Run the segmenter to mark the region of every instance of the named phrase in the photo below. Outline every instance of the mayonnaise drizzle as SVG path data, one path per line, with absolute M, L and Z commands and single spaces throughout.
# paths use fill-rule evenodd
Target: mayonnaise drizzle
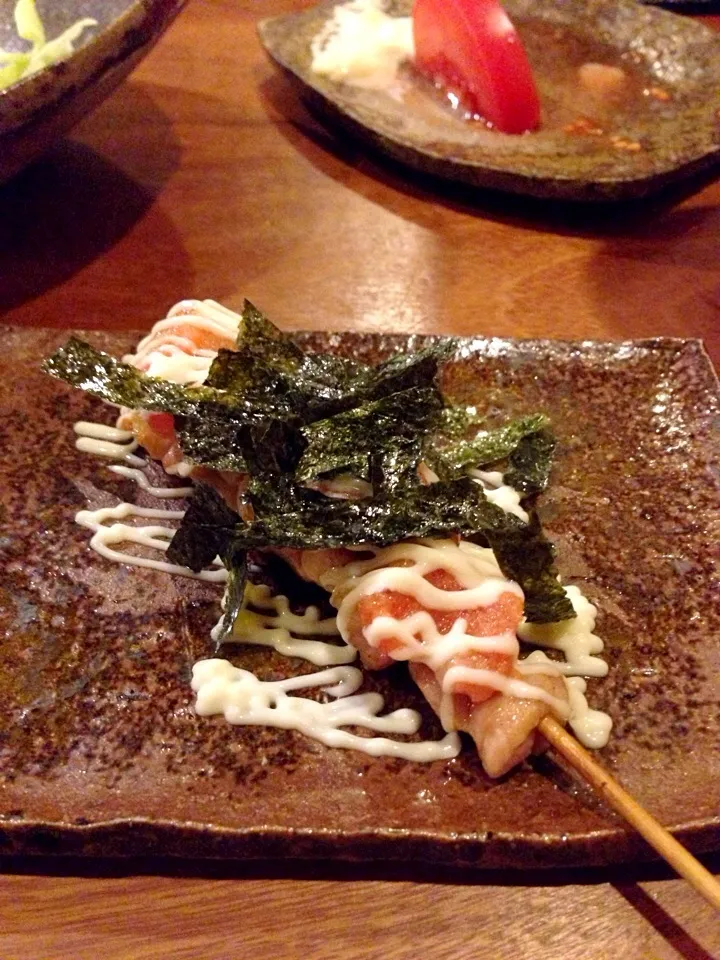
M 503 592 L 522 594 L 518 585 L 504 579 L 491 550 L 463 541 L 427 541 L 415 544 L 405 543 L 375 551 L 373 558 L 349 564 L 327 576 L 328 585 L 343 592 L 338 613 L 338 627 L 347 640 L 354 612 L 361 597 L 391 589 L 416 600 L 424 609 L 400 620 L 389 616 L 376 617 L 362 632 L 370 645 L 377 648 L 388 637 L 397 642 L 392 651 L 393 659 L 421 661 L 436 672 L 455 658 L 474 651 L 502 654 L 517 659 L 520 647 L 514 631 L 487 637 L 474 637 L 466 633 L 467 621 L 458 618 L 448 633 L 441 634 L 428 610 L 463 610 L 494 603 Z M 557 663 L 538 653 L 516 663 L 518 672 L 528 675 L 536 674 L 605 676 L 608 664 L 594 655 L 602 651 L 603 643 L 593 632 L 596 610 L 574 585 L 565 588 L 577 617 L 558 624 L 523 624 L 518 632 L 523 640 L 564 652 L 566 663 Z M 585 745 L 605 745 L 612 725 L 608 714 L 590 710 L 577 684 L 568 688 L 569 706 L 540 687 L 496 671 L 454 664 L 445 672 L 441 684 L 443 695 L 439 714 L 445 730 L 451 729 L 454 721 L 453 691 L 457 685 L 468 683 L 489 687 L 509 696 L 546 701 L 557 715 L 569 718 L 570 725 Z M 432 586 L 423 577 L 437 568 L 447 570 L 465 589 L 446 592 Z M 386 566 L 401 563 L 411 566 Z
M 148 335 L 140 341 L 135 353 L 124 356 L 123 361 L 134 366 L 150 375 L 184 385 L 197 385 L 204 382 L 217 351 L 199 348 L 190 335 L 177 333 L 179 325 L 193 331 L 209 334 L 230 344 L 236 341 L 242 317 L 212 300 L 186 300 L 178 303 L 171 309 L 166 317 L 155 324 Z
M 399 544 L 376 551 L 373 558 L 349 564 L 338 573 L 344 577 L 343 590 L 345 594 L 339 605 L 337 621 L 341 634 L 348 641 L 355 609 L 361 598 L 380 592 L 394 591 L 412 598 L 425 609 L 400 620 L 389 616 L 376 617 L 363 631 L 369 645 L 378 647 L 383 639 L 393 637 L 401 644 L 393 650 L 393 658 L 421 660 L 435 671 L 456 655 L 478 650 L 516 657 L 519 649 L 514 631 L 495 636 L 476 637 L 466 633 L 467 622 L 459 617 L 447 634 L 441 634 L 428 610 L 459 611 L 494 605 L 503 593 L 512 593 L 522 598 L 520 586 L 503 578 L 491 551 L 468 544 L 462 549 L 454 541 L 438 541 Z M 436 570 L 444 570 L 460 584 L 462 589 L 450 591 L 433 586 L 425 577 Z
M 563 652 L 567 662 L 557 664 L 559 670 L 567 676 L 603 677 L 607 675 L 608 669 L 607 663 L 596 655 L 602 652 L 604 645 L 602 639 L 593 633 L 597 612 L 595 606 L 586 599 L 577 586 L 569 585 L 564 588 L 576 614 L 575 619 L 546 624 L 522 622 L 518 630 L 518 634 L 522 640 L 535 645 Z
M 569 722 L 575 734 L 583 745 L 592 749 L 598 749 L 603 747 L 607 744 L 612 728 L 612 719 L 607 713 L 590 708 L 585 695 L 587 685 L 586 680 L 581 677 L 568 677 L 566 681 L 570 704 L 570 717 Z
M 218 558 L 214 562 L 215 569 L 195 573 L 187 568 L 158 559 L 136 556 L 113 549 L 114 545 L 122 543 L 131 543 L 165 552 L 175 532 L 174 528 L 162 525 L 135 526 L 119 522 L 132 517 L 151 519 L 181 520 L 185 512 L 145 508 L 129 503 L 121 503 L 116 506 L 78 512 L 75 517 L 77 523 L 94 532 L 89 545 L 101 555 L 110 560 L 201 580 L 221 583 L 227 581 L 227 572 Z M 108 520 L 117 521 L 105 527 Z
M 132 431 L 123 430 L 102 424 L 84 421 L 77 421 L 73 428 L 78 438 L 75 445 L 79 451 L 112 459 L 124 460 L 128 463 L 135 466 L 145 465 L 145 461 L 133 454 L 138 446 Z
M 357 651 L 350 644 L 332 644 L 306 637 L 328 636 L 340 637 L 335 617 L 320 620 L 318 608 L 309 605 L 302 615 L 292 613 L 287 596 L 273 595 L 267 586 L 247 583 L 245 589 L 245 600 L 248 606 L 240 612 L 233 627 L 232 640 L 270 647 L 282 655 L 300 657 L 316 665 L 347 664 L 356 659 Z
M 524 522 L 529 522 L 529 516 L 521 505 L 521 494 L 514 488 L 504 483 L 503 473 L 496 471 L 484 471 L 476 469 L 470 469 L 467 474 L 476 481 L 482 488 L 486 498 L 505 512 L 516 516 Z
M 390 756 L 418 762 L 428 762 L 456 757 L 461 749 L 458 734 L 450 733 L 438 742 L 405 742 L 382 737 L 360 737 L 340 727 L 357 726 L 379 732 L 408 735 L 418 732 L 420 717 L 415 711 L 404 708 L 379 717 L 384 704 L 381 694 L 371 692 L 353 695 L 362 683 L 363 673 L 354 667 L 340 666 L 307 675 L 291 677 L 280 681 L 264 681 L 222 659 L 200 660 L 193 668 L 192 688 L 197 694 L 195 709 L 200 716 L 221 714 L 232 724 L 262 725 L 296 730 L 331 747 L 358 750 L 373 756 Z M 291 691 L 318 688 L 335 699 L 326 703 L 288 695 Z
M 159 499 L 178 499 L 186 497 L 193 493 L 195 487 L 161 487 L 153 486 L 148 480 L 143 470 L 139 468 L 120 465 L 112 465 L 108 469 L 116 474 L 132 480 L 144 491 Z

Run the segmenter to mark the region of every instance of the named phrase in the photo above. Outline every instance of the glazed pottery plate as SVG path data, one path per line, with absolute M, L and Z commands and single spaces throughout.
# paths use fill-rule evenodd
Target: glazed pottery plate
M 642 843 L 548 753 L 495 782 L 485 777 L 469 740 L 458 758 L 424 765 L 328 748 L 295 732 L 229 725 L 222 719 L 196 717 L 189 682 L 192 663 L 211 654 L 209 631 L 219 614 L 219 587 L 107 561 L 88 547 L 89 532 L 73 522 L 76 510 L 127 501 L 159 505 L 133 483 L 109 472 L 107 462 L 76 451 L 72 424 L 79 419 L 112 422 L 110 408 L 41 374 L 38 363 L 66 338 L 64 332 L 5 328 L 0 335 L 0 546 L 3 574 L 0 584 L 0 854 L 138 854 L 230 858 L 268 857 L 409 860 L 491 867 L 607 863 L 650 855 Z M 468 339 L 444 374 L 444 389 L 455 398 L 498 413 L 547 410 L 555 422 L 559 443 L 556 471 L 539 511 L 558 548 L 559 567 L 568 582 L 579 582 L 600 610 L 598 631 L 605 639 L 609 676 L 589 683 L 589 701 L 612 714 L 615 732 L 600 757 L 632 793 L 697 852 L 720 847 L 720 606 L 713 582 L 712 555 L 720 519 L 717 464 L 718 382 L 697 341 L 655 340 L 613 344 Z M 423 344 L 419 337 L 299 334 L 302 344 L 369 361 Z M 411 705 L 423 713 L 423 736 L 440 736 L 438 724 L 399 666 L 385 674 L 368 675 L 364 687 L 385 693 L 388 708 Z M 232 651 L 233 662 L 280 677 L 301 666 L 263 648 L 240 647 Z M 88 334 L 95 345 L 119 356 L 137 340 L 126 335 Z
M 332 15 L 335 3 L 327 2 L 299 13 L 263 21 L 259 26 L 260 38 L 272 58 L 300 81 L 311 105 L 373 148 L 419 171 L 466 184 L 540 197 L 588 201 L 643 197 L 714 164 L 720 154 L 720 37 L 697 22 L 627 0 L 548 0 L 540 5 L 532 0 L 509 0 L 505 5 L 522 37 L 537 81 L 542 107 L 542 122 L 539 131 L 513 136 L 490 130 L 478 121 L 463 120 L 430 84 L 405 65 L 392 88 L 368 89 L 326 79 L 312 71 L 311 42 Z M 577 70 L 585 63 L 600 63 L 624 69 L 627 81 L 608 100 L 582 89 Z M 408 15 L 411 0 L 393 0 L 388 9 L 395 15 Z

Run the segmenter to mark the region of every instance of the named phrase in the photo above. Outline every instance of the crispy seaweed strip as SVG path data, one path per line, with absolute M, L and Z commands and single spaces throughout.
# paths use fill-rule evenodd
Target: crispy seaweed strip
M 507 514 L 484 497 L 476 484 L 464 477 L 458 480 L 402 489 L 399 495 L 383 495 L 364 500 L 332 500 L 315 491 L 277 482 L 262 484 L 253 478 L 250 496 L 256 517 L 251 523 L 238 528 L 236 538 L 246 547 L 269 545 L 318 548 L 369 543 L 384 546 L 409 538 L 443 536 L 451 532 L 465 534 L 525 526 L 517 517 Z
M 525 594 L 525 618 L 530 622 L 546 623 L 575 618 L 576 614 L 558 578 L 558 574 L 554 564 L 554 546 L 544 535 L 537 516 L 533 514 L 529 523 L 509 526 L 502 530 L 492 530 L 485 532 L 485 538 L 493 550 L 502 572 L 508 577 L 519 583 Z
M 234 417 L 231 413 L 216 414 L 202 418 L 195 416 L 175 416 L 175 427 L 181 449 L 185 458 L 197 464 L 219 470 L 241 473 L 247 473 L 244 438 L 245 420 Z
M 167 550 L 167 556 L 170 562 L 186 566 L 196 573 L 209 566 L 218 556 L 224 558 L 233 543 L 237 526 L 240 520 L 239 515 L 230 509 L 217 491 L 205 484 L 198 484 L 183 518 Z
M 244 604 L 245 588 L 247 577 L 247 555 L 246 550 L 230 545 L 223 556 L 224 564 L 228 571 L 228 580 L 224 598 L 222 619 L 213 635 L 216 653 L 227 642 L 232 640 L 233 627 L 238 615 Z
M 504 574 L 520 583 L 526 595 L 526 616 L 529 621 L 546 622 L 574 617 L 574 611 L 559 582 L 553 563 L 553 549 L 536 520 L 527 525 L 486 500 L 472 481 L 464 478 L 404 491 L 403 496 L 376 498 L 366 501 L 332 501 L 318 493 L 297 488 L 288 481 L 260 490 L 256 484 L 252 499 L 257 514 L 253 523 L 243 523 L 212 488 L 200 486 L 167 552 L 170 560 L 198 569 L 209 564 L 216 555 L 226 556 L 229 549 L 266 548 L 270 546 L 316 549 L 367 543 L 383 547 L 405 539 L 446 536 L 450 531 L 492 546 Z
M 480 414 L 474 406 L 456 405 L 451 404 L 445 408 L 442 417 L 439 431 L 447 440 L 454 439 L 461 439 L 465 437 L 470 427 L 481 424 L 485 418 L 483 414 Z
M 252 392 L 285 399 L 292 406 L 297 417 L 306 424 L 392 394 L 414 388 L 432 386 L 440 366 L 455 350 L 455 340 L 446 339 L 415 353 L 396 355 L 374 367 L 326 354 L 306 354 L 285 334 L 276 327 L 249 302 L 245 301 L 236 348 L 232 351 L 221 350 L 211 368 L 205 385 L 226 391 L 232 395 Z
M 441 537 L 454 533 L 480 540 L 492 546 L 504 574 L 520 583 L 526 595 L 526 617 L 532 622 L 551 622 L 575 617 L 574 611 L 559 582 L 553 562 L 553 547 L 543 534 L 537 521 L 527 524 L 490 503 L 468 477 L 457 480 L 406 489 L 397 497 L 389 496 L 360 501 L 331 501 L 312 491 L 282 490 L 277 487 L 260 492 L 256 489 L 252 498 L 256 508 L 256 519 L 252 524 L 238 526 L 235 543 L 247 548 L 272 545 L 304 548 L 318 548 L 369 543 L 382 547 L 406 539 Z
M 461 440 L 442 446 L 436 446 L 431 443 L 426 446 L 425 455 L 428 463 L 442 479 L 450 479 L 464 474 L 469 468 L 490 465 L 511 456 L 523 439 L 540 431 L 548 431 L 549 421 L 545 414 L 535 414 L 516 419 L 498 428 L 483 430 L 470 440 Z M 531 458 L 535 448 L 531 446 L 526 448 L 523 463 L 516 466 L 518 475 L 523 470 L 529 471 Z M 538 466 L 538 475 L 542 472 Z
M 554 435 L 550 429 L 542 429 L 522 437 L 514 451 L 509 455 L 509 465 L 504 475 L 504 482 L 527 495 L 539 492 L 546 488 L 549 480 L 556 443 Z
M 201 420 L 211 417 L 214 412 L 227 415 L 228 411 L 247 422 L 258 422 L 277 413 L 276 405 L 261 397 L 234 396 L 207 386 L 182 386 L 160 378 L 151 377 L 75 338 L 70 338 L 65 345 L 44 362 L 43 368 L 46 372 L 105 401 L 130 408 L 194 416 Z M 290 413 L 286 402 L 281 409 L 286 416 Z
M 221 351 L 204 386 L 188 387 L 148 376 L 73 338 L 44 364 L 49 373 L 116 405 L 172 413 L 185 455 L 199 464 L 251 475 L 249 497 L 255 519 L 244 523 L 211 488 L 200 486 L 170 546 L 168 558 L 198 571 L 220 555 L 233 570 L 230 606 L 241 604 L 244 549 L 280 546 L 319 548 L 367 543 L 381 546 L 412 538 L 441 537 L 452 533 L 479 538 L 493 547 L 504 572 L 524 586 L 528 619 L 542 622 L 572 617 L 572 608 L 555 576 L 552 545 L 545 539 L 536 520 L 528 526 L 490 503 L 464 473 L 468 467 L 507 460 L 506 481 L 531 494 L 546 484 L 554 443 L 543 415 L 524 417 L 498 429 L 483 431 L 470 441 L 453 440 L 443 446 L 427 441 L 438 429 L 453 438 L 477 416 L 468 408 L 458 415 L 443 409 L 436 382 L 439 366 L 455 348 L 455 341 L 441 341 L 418 353 L 398 355 L 373 368 L 329 356 L 306 354 L 247 302 L 236 352 Z M 372 481 L 374 496 L 360 501 L 335 501 L 297 483 L 347 469 Z M 424 487 L 417 478 L 419 458 L 427 456 L 441 481 Z
M 377 488 L 396 488 L 416 475 L 424 436 L 436 421 L 442 409 L 442 400 L 436 388 L 426 387 L 397 392 L 305 427 L 301 432 L 307 444 L 295 474 L 298 482 L 306 482 L 344 470 L 366 480 L 373 480 Z
M 324 354 L 306 354 L 285 334 L 260 313 L 249 301 L 245 301 L 236 347 L 233 351 L 221 350 L 212 365 L 206 383 L 211 386 L 236 394 L 245 394 L 249 391 L 262 392 L 278 397 L 285 397 L 298 417 L 305 421 L 342 408 L 347 403 L 349 382 L 373 373 L 371 368 L 353 361 Z
M 378 399 L 396 392 L 405 391 L 413 388 L 428 387 L 434 385 L 441 365 L 448 361 L 457 348 L 456 338 L 445 338 L 415 353 L 399 353 L 389 358 L 370 370 L 368 376 L 358 378 L 352 387 L 356 396 L 361 395 L 363 401 Z

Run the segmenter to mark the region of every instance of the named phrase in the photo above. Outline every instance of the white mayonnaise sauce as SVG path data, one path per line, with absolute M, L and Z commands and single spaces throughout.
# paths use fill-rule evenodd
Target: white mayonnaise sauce
M 392 85 L 396 78 L 400 64 L 414 59 L 414 45 L 412 17 L 390 17 L 384 11 L 382 0 L 352 0 L 352 2 L 336 6 L 333 13 L 311 44 L 312 71 L 336 82 L 345 82 L 359 87 L 382 89 Z
M 534 645 L 556 650 L 564 654 L 567 663 L 558 663 L 558 668 L 567 676 L 603 677 L 607 675 L 608 669 L 607 663 L 595 654 L 603 652 L 603 641 L 593 633 L 597 612 L 595 606 L 586 599 L 577 586 L 571 585 L 564 588 L 576 614 L 574 619 L 547 624 L 528 623 L 523 621 L 518 629 L 518 634 L 521 639 Z
M 112 459 L 124 460 L 130 464 L 138 466 L 145 463 L 141 458 L 133 455 L 138 446 L 132 432 L 93 422 L 77 421 L 73 428 L 78 438 L 75 445 L 79 451 Z
M 272 594 L 267 586 L 247 583 L 245 596 L 246 608 L 240 612 L 233 629 L 233 640 L 271 647 L 283 655 L 300 657 L 320 666 L 335 665 L 333 669 L 276 682 L 266 682 L 222 659 L 202 660 L 193 667 L 193 689 L 197 694 L 195 711 L 200 715 L 222 713 L 229 722 L 248 725 L 267 725 L 297 730 L 327 745 L 359 750 L 374 756 L 389 756 L 424 762 L 456 756 L 461 746 L 455 734 L 442 740 L 408 743 L 382 738 L 360 737 L 337 728 L 351 725 L 393 734 L 413 734 L 419 729 L 421 718 L 415 710 L 405 709 L 380 717 L 385 702 L 380 694 L 370 693 L 352 696 L 361 685 L 363 676 L 360 670 L 343 666 L 356 658 L 357 652 L 350 644 L 340 645 L 305 638 L 320 635 L 340 637 L 335 618 L 320 620 L 317 608 L 309 607 L 303 615 L 292 614 L 287 597 Z M 334 703 L 320 704 L 307 698 L 286 696 L 289 690 L 318 688 L 336 698 Z
M 193 668 L 192 688 L 197 694 L 195 709 L 200 716 L 221 714 L 232 724 L 263 725 L 296 730 L 331 747 L 359 750 L 372 756 L 391 756 L 418 762 L 451 759 L 459 754 L 460 738 L 453 732 L 437 742 L 408 743 L 383 737 L 362 737 L 340 728 L 356 726 L 383 733 L 410 735 L 417 732 L 420 718 L 414 710 L 401 709 L 382 716 L 383 697 L 376 693 L 354 694 L 362 682 L 362 672 L 354 667 L 338 666 L 323 671 L 279 681 L 261 681 L 253 674 L 234 666 L 225 659 L 200 660 Z M 318 689 L 335 699 L 325 703 L 288 695 L 292 690 Z
M 193 493 L 195 487 L 159 487 L 151 485 L 142 469 L 120 465 L 112 465 L 108 469 L 116 474 L 132 480 L 144 491 L 159 499 L 178 499 L 186 497 Z
M 487 499 L 505 512 L 516 516 L 524 522 L 529 522 L 529 517 L 526 511 L 521 506 L 521 494 L 512 487 L 503 482 L 503 474 L 498 471 L 483 471 L 476 469 L 470 469 L 467 474 L 478 482 L 482 488 Z
M 218 558 L 214 563 L 215 569 L 195 573 L 187 568 L 152 558 L 139 557 L 113 549 L 115 544 L 132 543 L 160 551 L 165 552 L 175 532 L 174 528 L 163 525 L 134 526 L 120 522 L 133 517 L 161 520 L 180 520 L 184 515 L 183 511 L 173 511 L 145 508 L 129 503 L 121 503 L 114 507 L 78 511 L 75 518 L 77 523 L 94 532 L 89 545 L 101 555 L 110 560 L 202 580 L 222 583 L 227 580 L 227 572 Z M 107 520 L 115 521 L 106 527 Z
M 607 713 L 590 708 L 585 695 L 587 685 L 586 680 L 581 677 L 568 677 L 566 681 L 570 704 L 570 716 L 569 723 L 575 734 L 582 744 L 588 748 L 599 749 L 607 745 L 612 728 L 612 719 Z
M 267 586 L 247 583 L 245 589 L 245 601 L 248 606 L 239 613 L 233 628 L 233 640 L 271 647 L 282 655 L 299 657 L 319 666 L 325 666 L 351 663 L 357 656 L 356 649 L 348 644 L 332 644 L 306 637 L 330 636 L 340 637 L 335 617 L 320 620 L 318 608 L 310 605 L 302 615 L 292 613 L 287 596 L 273 595 Z
M 216 350 L 199 348 L 193 338 L 193 334 L 208 334 L 231 347 L 236 341 L 241 321 L 241 316 L 211 300 L 186 300 L 177 304 L 169 311 L 168 316 L 155 324 L 148 335 L 141 340 L 134 354 L 125 355 L 122 360 L 150 375 L 185 385 L 195 385 L 203 383 L 207 377 L 212 362 L 217 354 Z M 177 332 L 182 325 L 186 332 Z

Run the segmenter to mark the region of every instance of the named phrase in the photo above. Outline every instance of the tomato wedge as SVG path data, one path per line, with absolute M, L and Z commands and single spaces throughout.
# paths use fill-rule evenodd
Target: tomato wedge
M 415 47 L 415 63 L 420 72 L 458 96 L 469 111 L 480 116 L 496 129 L 504 133 L 517 134 L 536 129 L 540 120 L 540 103 L 529 62 L 519 36 L 498 0 L 415 0 L 413 11 L 413 28 Z

